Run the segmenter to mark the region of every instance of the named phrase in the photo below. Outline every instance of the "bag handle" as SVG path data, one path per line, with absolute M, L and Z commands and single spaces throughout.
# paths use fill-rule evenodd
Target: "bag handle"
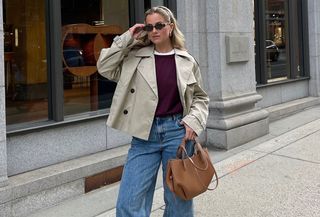
M 205 161 L 205 166 L 206 167 L 202 168 L 195 163 L 192 159 L 193 158 L 190 158 L 186 150 L 185 146 L 178 147 L 183 151 L 183 155 L 185 155 L 184 159 L 185 158 L 188 158 L 194 167 L 198 169 L 199 170 L 204 171 L 208 169 L 209 163 L 208 165 L 208 160 L 206 158 L 204 150 L 203 150 L 201 145 L 199 143 L 195 143 L 195 148 L 196 146 L 197 151 L 200 151 L 200 156 L 202 159 L 204 163 Z
M 214 190 L 217 188 L 218 184 L 218 177 L 215 169 L 213 165 L 212 165 L 214 173 L 216 180 L 216 184 L 214 188 L 210 188 L 205 186 L 201 181 L 197 169 L 200 170 L 204 171 L 208 169 L 209 163 L 208 164 L 208 159 L 206 159 L 204 150 L 203 149 L 201 144 L 195 140 L 194 143 L 195 147 L 199 152 L 200 150 L 201 157 L 206 163 L 206 164 L 205 168 L 201 168 L 197 165 L 194 162 L 189 156 L 187 152 L 185 147 L 187 142 L 186 139 L 183 139 L 177 151 L 177 155 L 176 153 L 177 158 L 181 159 L 187 157 L 190 161 L 192 165 L 196 168 L 196 173 L 203 187 L 207 188 L 207 190 Z M 184 154 L 185 156 L 183 156 Z
M 194 140 L 195 152 L 200 152 L 200 156 L 202 159 L 206 164 L 204 168 L 202 168 L 195 164 L 193 160 L 189 157 L 185 147 L 186 145 L 187 140 L 185 139 L 183 139 L 177 150 L 177 151 L 176 155 L 177 159 L 181 159 L 188 158 L 194 166 L 198 169 L 203 171 L 207 170 L 208 166 L 208 162 L 206 158 L 205 152 L 202 147 L 200 143 Z

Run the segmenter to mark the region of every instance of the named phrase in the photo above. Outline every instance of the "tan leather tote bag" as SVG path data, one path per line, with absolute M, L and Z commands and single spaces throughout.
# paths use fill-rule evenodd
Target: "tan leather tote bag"
M 170 190 L 176 195 L 181 198 L 185 200 L 189 200 L 206 191 L 207 190 L 214 190 L 218 185 L 218 177 L 214 167 L 210 159 L 207 148 L 202 148 L 201 143 L 195 142 L 195 151 L 193 156 L 189 157 L 185 148 L 186 142 L 184 139 L 177 150 L 177 155 L 176 159 L 172 159 L 168 161 L 167 165 L 166 178 L 166 183 Z M 213 189 L 208 187 L 211 182 L 214 175 L 216 179 L 216 185 Z

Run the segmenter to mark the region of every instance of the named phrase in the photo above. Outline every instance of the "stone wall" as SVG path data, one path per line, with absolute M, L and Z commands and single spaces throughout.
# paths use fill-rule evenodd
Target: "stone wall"
M 6 133 L 5 114 L 5 81 L 4 60 L 3 39 L 4 32 L 3 31 L 3 21 L 2 16 L 3 18 L 2 7 L 1 6 L 0 15 L 0 187 L 1 187 L 7 184 L 7 161 L 6 140 Z M 0 0 L 0 5 L 2 6 L 2 0 Z
M 317 0 L 308 0 L 308 23 L 309 29 L 308 27 L 309 35 L 309 55 L 310 61 L 309 59 L 310 69 L 310 76 L 311 78 L 309 84 L 309 91 L 311 96 L 318 97 L 320 96 L 320 41 L 320 2 Z

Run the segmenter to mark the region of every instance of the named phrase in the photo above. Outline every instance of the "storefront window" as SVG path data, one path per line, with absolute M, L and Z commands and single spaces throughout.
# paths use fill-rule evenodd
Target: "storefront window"
M 3 0 L 4 43 L 5 79 L 6 101 L 6 120 L 7 124 L 16 124 L 24 122 L 43 120 L 47 120 L 48 116 L 47 64 L 46 50 L 45 1 L 41 0 L 27 0 L 23 1 L 17 0 Z
M 151 7 L 160 6 L 158 5 L 163 5 L 163 0 L 151 0 Z
M 255 14 L 254 18 L 255 32 L 255 48 L 256 64 L 257 84 L 266 84 L 301 78 L 306 76 L 306 72 L 304 72 L 303 55 L 303 43 L 302 39 L 304 34 L 302 30 L 302 0 L 255 0 Z
M 96 63 L 101 49 L 110 46 L 114 37 L 126 31 L 129 27 L 129 8 L 128 1 L 124 0 L 61 0 L 62 26 L 63 74 L 64 80 L 64 114 L 69 115 L 103 109 L 110 107 L 112 98 L 116 85 L 117 84 L 101 76 L 97 72 Z
M 14 132 L 26 129 L 32 129 L 57 123 L 54 122 L 75 121 L 85 118 L 98 117 L 96 115 L 107 114 L 115 91 L 116 83 L 108 80 L 97 73 L 96 63 L 102 48 L 110 47 L 114 37 L 128 30 L 130 26 L 137 22 L 143 22 L 145 10 L 157 5 L 165 5 L 176 10 L 176 1 L 153 0 L 139 1 L 115 0 L 62 0 L 58 1 L 40 0 L 3 0 L 4 58 L 4 69 L 6 100 L 6 116 L 7 132 Z
M 164 1 L 162 0 L 147 0 L 145 1 L 144 2 L 144 9 L 147 10 L 151 8 L 152 7 L 158 6 L 160 5 L 164 5 Z

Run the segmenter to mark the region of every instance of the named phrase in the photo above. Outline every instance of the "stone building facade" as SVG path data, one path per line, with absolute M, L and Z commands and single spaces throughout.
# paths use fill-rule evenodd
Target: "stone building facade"
M 64 36 L 70 36 L 74 24 L 73 17 L 68 15 L 76 10 L 80 15 L 84 8 L 90 10 L 91 6 L 75 6 L 47 1 L 25 1 L 25 5 L 20 9 L 27 20 L 23 27 L 8 26 L 8 22 L 19 23 L 19 19 L 10 14 L 15 1 L 1 0 L 0 21 L 1 38 L 0 61 L 0 216 L 20 216 L 38 211 L 75 197 L 85 196 L 87 178 L 123 165 L 130 140 L 130 136 L 106 127 L 105 123 L 110 105 L 102 103 L 111 99 L 109 95 L 94 95 L 95 91 L 108 91 L 98 89 L 108 82 L 92 76 L 89 69 L 94 66 L 82 59 L 77 59 L 77 64 L 88 64 L 88 70 L 79 72 L 88 74 L 75 76 L 79 71 L 72 72 L 72 62 L 68 62 L 65 50 L 61 52 L 68 45 L 60 43 Z M 229 150 L 268 133 L 269 122 L 320 103 L 320 48 L 320 2 L 316 0 L 301 1 L 275 0 L 233 0 L 227 1 L 221 0 L 133 1 L 128 5 L 123 1 L 95 1 L 103 9 L 106 24 L 116 23 L 123 28 L 108 29 L 115 35 L 134 23 L 143 20 L 143 11 L 153 5 L 163 4 L 175 11 L 181 28 L 185 34 L 188 51 L 199 61 L 204 81 L 205 88 L 210 97 L 210 113 L 206 130 L 200 138 L 208 145 Z M 78 106 L 79 93 L 72 90 L 90 91 L 90 102 L 84 105 Z M 26 70 L 24 83 L 15 75 L 10 74 L 20 62 L 27 62 L 20 70 Z M 41 104 L 36 104 L 37 109 L 45 102 L 44 109 L 31 114 L 34 96 L 41 96 Z M 78 29 L 85 28 L 91 34 L 102 34 L 95 28 L 77 25 Z M 18 47 L 24 45 L 31 53 L 15 55 L 19 52 Z M 34 62 L 28 62 L 34 53 L 42 53 Z M 106 23 L 116 14 L 120 14 L 121 19 Z M 14 48 L 8 47 L 8 33 L 12 38 Z M 86 21 L 85 17 L 75 16 L 80 24 Z M 94 25 L 99 24 L 101 18 L 93 17 Z M 47 75 L 38 75 L 37 70 L 44 70 Z M 34 118 L 36 114 L 41 115 L 40 119 Z M 37 64 L 43 67 L 31 68 Z M 39 12 L 38 16 L 33 16 L 35 12 Z M 70 67 L 69 72 L 63 69 Z M 19 88 L 22 92 L 16 93 Z

